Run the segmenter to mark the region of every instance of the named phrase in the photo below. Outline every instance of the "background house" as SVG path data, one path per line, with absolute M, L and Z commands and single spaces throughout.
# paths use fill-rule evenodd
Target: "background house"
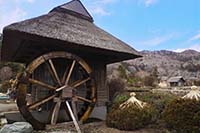
M 175 76 L 177 77 L 172 77 L 168 79 L 168 81 L 171 87 L 180 86 L 184 86 L 185 82 L 186 82 L 182 76 Z

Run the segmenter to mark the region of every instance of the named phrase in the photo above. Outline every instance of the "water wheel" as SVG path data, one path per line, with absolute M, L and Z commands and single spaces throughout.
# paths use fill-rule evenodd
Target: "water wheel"
M 56 124 L 58 121 L 59 115 L 63 115 L 60 117 L 68 116 L 66 117 L 69 121 L 73 119 L 69 118 L 69 108 L 66 107 L 70 105 L 70 106 L 76 119 L 79 121 L 85 121 L 89 116 L 93 108 L 96 101 L 96 93 L 94 81 L 92 77 L 92 70 L 88 64 L 84 60 L 77 56 L 70 53 L 64 52 L 51 52 L 38 57 L 29 64 L 26 68 L 25 72 L 18 77 L 17 92 L 17 103 L 19 110 L 23 116 L 25 120 L 33 125 L 34 129 L 39 130 L 45 129 L 45 124 Z M 39 120 L 36 116 L 39 114 L 43 114 L 39 116 Z M 43 115 L 44 111 L 46 113 Z

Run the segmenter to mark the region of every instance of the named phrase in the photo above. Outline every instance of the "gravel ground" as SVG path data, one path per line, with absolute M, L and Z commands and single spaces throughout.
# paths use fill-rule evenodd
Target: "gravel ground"
M 85 124 L 80 126 L 83 133 L 171 133 L 168 130 L 164 129 L 159 129 L 147 128 L 135 131 L 122 131 L 112 128 L 108 128 L 105 124 L 105 122 L 92 122 L 94 123 Z M 34 131 L 34 133 L 76 133 L 75 127 L 74 127 L 73 123 L 61 123 L 63 124 L 58 124 L 54 126 L 47 126 L 47 129 L 44 131 Z

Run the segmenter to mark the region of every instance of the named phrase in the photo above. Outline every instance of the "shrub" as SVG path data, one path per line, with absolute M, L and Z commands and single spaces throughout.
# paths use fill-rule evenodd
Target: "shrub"
M 0 79 L 1 81 L 8 80 L 13 76 L 13 72 L 11 68 L 7 66 L 6 66 L 0 69 Z
M 159 113 L 163 112 L 164 108 L 165 110 L 166 105 L 178 97 L 172 94 L 162 93 L 157 93 L 145 92 L 147 93 L 143 92 L 141 93 L 137 93 L 136 97 L 141 100 L 145 102 L 147 102 L 153 106 L 157 109 Z
M 146 78 L 145 76 L 143 80 L 145 81 L 143 81 L 145 86 L 148 86 L 155 87 L 155 83 L 154 85 L 155 80 L 154 77 L 150 76 L 146 76 Z
M 117 95 L 116 94 L 123 91 L 125 87 L 125 83 L 122 79 L 118 78 L 113 78 L 115 79 L 111 79 L 108 83 L 109 91 L 109 98 L 112 102 L 113 98 Z
M 11 85 L 9 81 L 6 81 L 2 82 L 2 83 L 0 92 L 5 93 L 6 93 L 9 88 L 11 88 Z
M 122 94 L 117 94 L 119 95 L 115 96 L 109 109 L 109 111 L 113 109 L 118 109 L 120 105 L 121 104 L 129 99 L 130 96 L 129 93 L 120 93 Z
M 200 102 L 195 100 L 185 99 L 175 99 L 177 100 L 173 100 L 170 104 L 169 103 L 163 113 L 163 119 L 165 122 L 167 127 L 170 129 L 176 130 L 179 133 L 199 133 L 200 131 L 200 125 L 199 127 L 200 119 Z
M 143 109 L 139 108 L 133 104 L 133 105 L 130 106 L 122 109 L 118 108 L 119 109 L 114 108 L 108 113 L 106 121 L 107 126 L 115 128 L 122 130 L 128 130 L 126 131 L 133 130 L 134 130 L 145 127 L 146 126 L 149 124 L 153 123 L 155 121 L 155 117 L 156 113 L 155 109 L 150 106 L 145 106 Z
M 125 66 L 121 65 L 119 65 L 117 70 L 119 71 L 120 75 L 121 78 L 126 79 L 127 79 L 127 68 L 126 70 Z

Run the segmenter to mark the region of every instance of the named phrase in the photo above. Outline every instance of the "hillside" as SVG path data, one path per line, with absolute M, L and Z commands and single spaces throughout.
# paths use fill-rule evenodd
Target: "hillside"
M 170 51 L 162 50 L 160 51 L 141 51 L 141 52 L 143 56 L 144 57 L 133 60 L 131 60 L 121 63 L 126 69 L 128 73 L 132 73 L 143 72 L 152 73 L 153 69 L 157 69 L 159 78 L 163 77 L 182 76 L 186 79 L 195 79 L 200 78 L 200 52 L 199 52 L 192 50 L 187 50 L 183 52 L 179 53 L 174 52 Z M 119 66 L 119 63 L 111 65 L 108 68 L 108 74 L 114 73 L 113 72 L 113 70 Z

